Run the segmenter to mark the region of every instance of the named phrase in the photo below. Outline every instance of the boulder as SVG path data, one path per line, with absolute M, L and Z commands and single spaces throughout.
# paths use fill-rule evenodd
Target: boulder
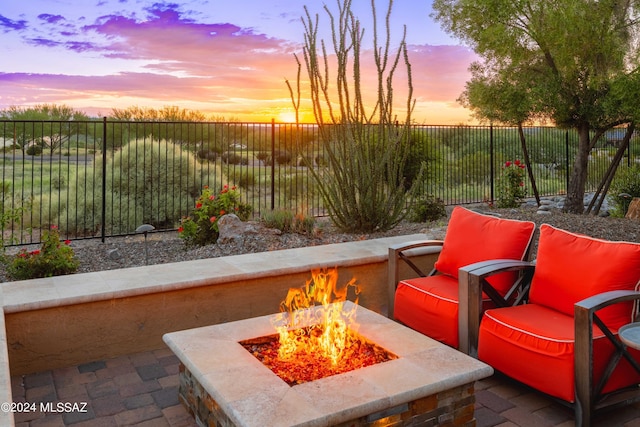
M 228 214 L 223 216 L 218 220 L 219 236 L 217 242 L 220 245 L 226 245 L 232 243 L 242 243 L 246 235 L 253 234 L 258 234 L 259 231 L 254 223 L 250 222 L 244 222 L 241 220 L 234 214 Z
M 640 198 L 636 197 L 634 197 L 631 202 L 625 216 L 626 218 L 635 219 L 637 220 L 640 219 Z

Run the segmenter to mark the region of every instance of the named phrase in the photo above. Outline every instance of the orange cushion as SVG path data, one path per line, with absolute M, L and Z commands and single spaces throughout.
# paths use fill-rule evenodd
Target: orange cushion
M 508 259 L 523 260 L 535 231 L 535 224 L 531 222 L 503 219 L 496 217 L 477 213 L 458 206 L 452 211 L 441 252 L 435 265 L 436 269 L 442 273 L 458 279 L 458 268 L 477 262 L 494 259 Z M 507 292 L 515 279 L 515 273 L 503 273 L 488 280 L 501 295 Z
M 536 389 L 569 402 L 573 402 L 575 394 L 574 379 L 574 320 L 572 316 L 568 316 L 543 306 L 531 304 L 521 306 L 487 310 L 482 320 L 479 335 L 478 355 L 479 359 L 511 377 Z M 594 324 L 594 384 L 598 382 L 605 369 L 606 362 L 614 350 L 613 346 Z M 640 375 L 636 373 L 626 360 L 623 360 L 605 386 L 604 392 L 616 390 L 640 382 Z M 633 354 L 640 355 L 640 351 Z
M 429 277 L 400 281 L 397 288 L 394 303 L 394 318 L 400 322 L 421 333 L 453 347 L 458 348 L 458 281 L 451 276 L 437 275 Z
M 394 319 L 430 337 L 457 349 L 459 343 L 458 330 L 458 313 L 459 309 L 458 284 L 454 277 L 442 275 L 432 276 L 399 281 L 394 301 Z M 486 295 L 483 295 L 483 310 L 494 306 Z
M 530 302 L 543 305 L 573 317 L 575 304 L 583 299 L 606 291 L 617 290 L 637 290 L 640 282 L 640 244 L 624 242 L 610 242 L 572 233 L 543 224 L 540 229 L 540 235 L 536 266 L 530 292 Z M 611 306 L 599 311 L 598 316 L 611 328 L 616 329 L 631 321 L 632 303 Z

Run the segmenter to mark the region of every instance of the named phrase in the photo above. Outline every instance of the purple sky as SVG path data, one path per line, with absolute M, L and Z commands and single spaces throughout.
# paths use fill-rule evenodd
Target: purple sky
M 293 109 L 284 79 L 295 80 L 296 66 L 293 54 L 301 51 L 304 29 L 300 20 L 305 2 L 297 0 L 200 0 L 173 2 L 157 2 L 141 0 L 3 0 L 0 19 L 0 109 L 44 103 L 66 104 L 94 116 L 110 114 L 112 108 L 177 106 L 231 119 L 253 121 L 288 120 Z M 470 122 L 469 113 L 455 102 L 469 76 L 467 69 L 475 54 L 442 32 L 429 16 L 431 1 L 401 0 L 394 3 L 392 26 L 394 42 L 401 35 L 402 25 L 406 24 L 417 106 L 414 118 L 418 123 L 437 124 L 455 124 Z M 354 11 L 365 27 L 365 40 L 372 40 L 371 0 L 353 0 Z M 306 2 L 311 13 L 320 13 L 320 27 L 325 30 L 330 24 L 320 1 L 310 0 Z M 376 0 L 380 23 L 386 12 L 387 1 Z M 398 78 L 398 100 L 402 100 L 402 79 Z M 333 11 L 337 10 L 335 0 L 325 0 Z M 311 114 L 303 115 L 303 121 L 312 121 Z M 320 35 L 329 41 L 329 33 Z

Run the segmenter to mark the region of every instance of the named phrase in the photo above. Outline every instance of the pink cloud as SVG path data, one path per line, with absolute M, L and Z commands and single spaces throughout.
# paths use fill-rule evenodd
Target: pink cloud
M 78 55 L 78 62 L 91 61 L 91 57 L 83 58 L 87 53 L 115 59 L 146 62 L 136 72 L 128 71 L 115 72 L 107 76 L 82 76 L 24 73 L 0 74 L 0 109 L 15 105 L 49 102 L 71 104 L 75 102 L 105 104 L 104 99 L 126 99 L 129 105 L 112 105 L 118 109 L 132 105 L 145 106 L 160 102 L 169 105 L 194 103 L 199 108 L 210 105 L 212 109 L 226 108 L 236 113 L 291 107 L 284 79 L 296 80 L 296 64 L 292 53 L 301 51 L 301 46 L 286 40 L 279 39 L 228 23 L 199 23 L 189 18 L 188 12 L 179 12 L 175 6 L 151 9 L 144 19 L 113 14 L 101 17 L 92 25 L 70 28 L 69 21 L 58 15 L 41 15 L 40 20 L 46 22 L 48 34 L 37 39 L 33 37 L 31 43 L 64 48 Z M 460 46 L 411 45 L 409 52 L 413 75 L 414 95 L 419 102 L 456 104 L 455 100 L 464 88 L 464 83 L 469 77 L 468 66 L 476 58 L 472 51 Z M 365 65 L 369 71 L 363 80 L 367 88 L 376 88 L 376 78 L 371 62 Z M 395 99 L 401 102 L 406 79 L 404 70 L 398 70 L 397 81 L 400 89 Z M 5 21 L 4 27 L 18 24 Z

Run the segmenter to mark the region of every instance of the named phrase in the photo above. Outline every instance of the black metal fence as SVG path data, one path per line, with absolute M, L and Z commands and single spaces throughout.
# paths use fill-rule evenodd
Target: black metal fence
M 314 216 L 324 216 L 323 202 L 308 168 L 328 168 L 316 124 L 188 122 L 119 122 L 105 119 L 92 121 L 0 121 L 0 186 L 4 200 L 0 211 L 6 245 L 39 243 L 40 230 L 56 225 L 68 239 L 97 238 L 130 234 L 142 223 L 151 223 L 158 230 L 174 230 L 181 217 L 189 213 L 204 185 L 216 190 L 228 184 L 237 186 L 244 202 L 251 204 L 256 219 L 270 211 L 282 209 Z M 517 128 L 486 126 L 416 126 L 412 130 L 411 167 L 424 160 L 428 164 L 426 180 L 420 183 L 423 193 L 437 197 L 449 205 L 487 202 L 495 200 L 495 181 L 504 162 L 523 158 Z M 577 133 L 550 127 L 525 127 L 527 145 L 538 190 L 543 195 L 563 194 L 566 190 L 570 169 L 578 144 Z M 609 132 L 591 153 L 587 191 L 595 190 L 625 132 L 621 129 Z M 633 136 L 624 164 L 628 167 L 640 157 L 639 137 Z

